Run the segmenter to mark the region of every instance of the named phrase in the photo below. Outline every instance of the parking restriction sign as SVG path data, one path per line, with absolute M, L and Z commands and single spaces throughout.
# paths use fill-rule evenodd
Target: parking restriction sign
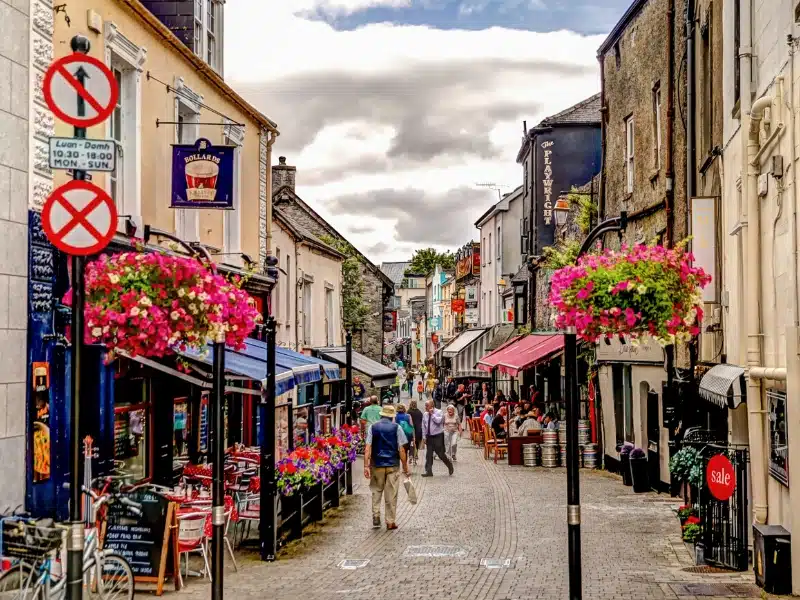
M 109 68 L 96 58 L 77 52 L 53 62 L 48 69 L 43 80 L 43 93 L 46 103 L 57 118 L 76 127 L 90 127 L 104 121 L 113 113 L 118 97 L 119 90 L 115 77 Z
M 77 256 L 84 256 L 97 253 L 107 246 L 116 232 L 117 212 L 113 199 L 102 189 L 86 181 L 74 180 L 55 189 L 45 202 L 42 212 L 42 227 L 51 243 L 66 253 Z

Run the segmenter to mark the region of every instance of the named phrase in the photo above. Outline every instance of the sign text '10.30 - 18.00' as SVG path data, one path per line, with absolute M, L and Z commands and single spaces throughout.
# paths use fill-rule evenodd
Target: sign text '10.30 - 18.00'
M 84 171 L 102 171 L 109 172 L 114 171 L 116 159 L 116 149 L 114 140 L 104 140 L 77 138 L 50 137 L 49 142 L 49 166 L 54 169 L 62 169 Z

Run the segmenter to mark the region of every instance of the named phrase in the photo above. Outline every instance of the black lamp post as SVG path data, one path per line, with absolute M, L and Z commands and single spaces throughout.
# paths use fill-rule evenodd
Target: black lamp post
M 580 531 L 581 518 L 580 509 L 579 464 L 577 437 L 578 433 L 579 399 L 577 376 L 577 339 L 575 327 L 569 327 L 564 335 L 565 382 L 567 434 L 567 501 L 569 585 L 569 600 L 582 600 L 581 536 Z M 578 254 L 578 258 L 587 252 L 598 238 L 605 233 L 615 231 L 624 231 L 627 226 L 627 212 L 621 212 L 619 217 L 605 220 L 594 228 L 583 242 Z M 555 211 L 556 223 L 563 214 L 562 224 L 566 221 L 568 206 L 567 210 L 559 209 Z

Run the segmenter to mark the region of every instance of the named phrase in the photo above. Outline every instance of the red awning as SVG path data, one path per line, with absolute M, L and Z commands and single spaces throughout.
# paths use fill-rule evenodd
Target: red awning
M 522 371 L 533 366 L 547 357 L 563 348 L 564 340 L 564 335 L 529 335 L 518 339 L 481 358 L 476 367 L 485 371 L 492 371 L 495 367 L 502 373 L 507 375 L 516 376 Z

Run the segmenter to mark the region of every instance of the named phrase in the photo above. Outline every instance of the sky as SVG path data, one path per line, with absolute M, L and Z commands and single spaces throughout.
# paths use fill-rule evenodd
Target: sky
M 225 79 L 253 105 L 278 124 L 280 135 L 273 148 L 273 161 L 284 155 L 289 165 L 297 166 L 297 193 L 374 262 L 409 260 L 415 248 L 455 249 L 478 237 L 474 221 L 497 201 L 498 191 L 482 184 L 491 184 L 507 194 L 522 183 L 522 169 L 516 162 L 526 120 L 528 127 L 600 91 L 597 48 L 632 0 L 237 0 L 225 4 Z

